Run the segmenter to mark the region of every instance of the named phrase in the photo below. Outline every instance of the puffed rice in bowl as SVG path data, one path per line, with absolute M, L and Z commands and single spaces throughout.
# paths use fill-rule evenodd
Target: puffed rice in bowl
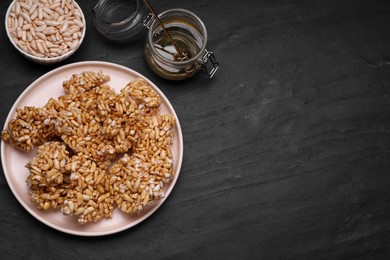
M 14 0 L 10 5 L 6 13 L 5 20 L 5 26 L 8 38 L 13 45 L 23 56 L 32 61 L 39 64 L 52 64 L 60 62 L 68 58 L 75 53 L 82 43 L 85 37 L 86 27 L 85 17 L 79 5 L 73 0 Z

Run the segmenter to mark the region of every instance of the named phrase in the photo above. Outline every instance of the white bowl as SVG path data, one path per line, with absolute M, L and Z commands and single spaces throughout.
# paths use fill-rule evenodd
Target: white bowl
M 14 39 L 11 34 L 8 27 L 8 18 L 10 14 L 12 7 L 16 2 L 18 0 L 14 0 L 10 5 L 6 13 L 5 20 L 5 26 L 7 35 L 9 39 L 12 44 L 23 56 L 32 61 L 39 64 L 43 64 L 48 65 L 57 63 L 62 61 L 68 58 L 75 53 L 82 43 L 85 37 L 86 27 L 86 22 L 84 14 L 82 10 L 75 0 L 73 0 L 80 12 L 82 21 L 84 25 L 80 39 L 78 44 L 74 49 L 70 50 L 62 55 L 57 57 L 53 57 L 43 58 L 35 56 L 29 53 L 28 53 L 22 49 L 15 43 Z

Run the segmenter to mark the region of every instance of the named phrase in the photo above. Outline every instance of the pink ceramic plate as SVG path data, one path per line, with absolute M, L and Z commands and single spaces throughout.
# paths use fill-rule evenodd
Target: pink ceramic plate
M 181 166 L 183 154 L 183 137 L 178 119 L 176 122 L 172 151 L 174 160 L 174 179 L 165 185 L 164 189 L 166 196 L 157 202 L 150 205 L 139 214 L 134 215 L 124 214 L 118 209 L 114 210 L 113 218 L 102 220 L 96 223 L 89 223 L 85 225 L 80 225 L 75 217 L 69 216 L 64 216 L 59 209 L 55 210 L 44 211 L 39 209 L 31 202 L 26 183 L 26 178 L 28 174 L 25 164 L 34 156 L 36 151 L 25 153 L 12 148 L 8 143 L 1 142 L 1 156 L 4 173 L 9 186 L 15 196 L 25 209 L 38 220 L 51 227 L 66 233 L 83 236 L 98 236 L 111 234 L 125 230 L 132 227 L 144 220 L 152 214 L 161 206 L 172 190 L 178 178 Z M 67 65 L 56 69 L 44 75 L 31 84 L 21 95 L 14 104 L 3 127 L 7 126 L 9 121 L 16 116 L 15 108 L 21 108 L 25 106 L 44 106 L 50 97 L 57 97 L 64 94 L 62 87 L 62 82 L 73 74 L 88 70 L 96 71 L 101 70 L 106 74 L 110 74 L 111 80 L 107 84 L 118 91 L 131 81 L 138 77 L 143 77 L 142 75 L 128 68 L 115 64 L 103 62 L 80 62 Z M 177 120 L 177 116 L 169 101 L 165 96 L 153 83 L 148 80 L 151 85 L 161 97 L 163 101 L 161 107 L 160 114 L 170 113 L 175 115 Z

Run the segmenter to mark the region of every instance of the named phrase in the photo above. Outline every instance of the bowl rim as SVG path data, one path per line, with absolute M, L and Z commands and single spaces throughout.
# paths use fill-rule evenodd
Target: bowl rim
M 86 20 L 83 12 L 81 8 L 75 0 L 72 0 L 77 6 L 80 12 L 82 20 L 84 25 L 78 46 L 72 50 L 70 50 L 62 55 L 60 56 L 43 58 L 35 56 L 25 51 L 18 46 L 10 33 L 8 25 L 8 19 L 12 8 L 18 0 L 13 0 L 10 4 L 7 10 L 5 17 L 5 27 L 7 36 L 12 44 L 17 50 L 28 58 L 35 61 L 40 62 L 58 62 L 63 60 L 71 56 L 81 45 L 85 37 L 86 31 Z

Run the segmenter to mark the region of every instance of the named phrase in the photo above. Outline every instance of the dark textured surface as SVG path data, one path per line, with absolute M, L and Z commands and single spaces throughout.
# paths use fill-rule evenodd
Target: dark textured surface
M 172 83 L 158 78 L 148 68 L 143 56 L 143 42 L 122 46 L 114 45 L 102 39 L 93 28 L 90 11 L 97 1 L 78 1 L 85 12 L 88 24 L 87 36 L 80 50 L 68 60 L 55 66 L 34 65 L 16 52 L 6 37 L 3 18 L 10 0 L 0 2 L 1 128 L 14 101 L 30 83 L 45 73 L 61 65 L 79 61 L 92 60 L 110 61 L 135 69 L 156 83 L 172 102 L 182 124 L 185 151 L 181 175 L 170 197 L 157 212 L 138 226 L 111 236 L 95 238 L 81 238 L 61 233 L 42 224 L 24 210 L 10 191 L 2 172 L 0 176 L 0 255 L 2 259 L 83 258 L 149 259 L 153 258 L 238 259 L 384 259 L 390 257 L 390 60 L 390 1 L 281 1 L 265 0 L 221 1 L 150 1 L 160 11 L 175 7 L 188 8 L 202 18 L 209 31 L 209 49 L 215 52 L 221 64 L 220 72 L 211 82 L 200 75 L 186 82 Z

